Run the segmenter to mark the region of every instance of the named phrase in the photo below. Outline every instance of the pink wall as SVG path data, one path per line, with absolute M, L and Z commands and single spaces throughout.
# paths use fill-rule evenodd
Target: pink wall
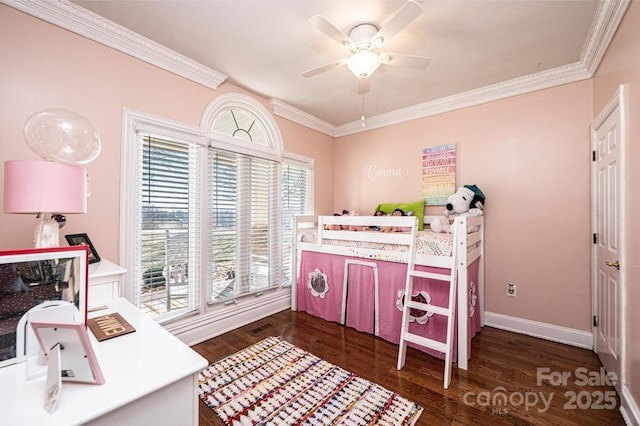
M 22 133 L 25 122 L 33 114 L 47 108 L 58 107 L 69 109 L 84 115 L 99 127 L 102 141 L 102 154 L 86 167 L 89 173 L 92 196 L 88 199 L 88 213 L 84 215 L 69 215 L 61 234 L 87 232 L 102 257 L 117 262 L 119 258 L 119 225 L 121 125 L 122 108 L 125 107 L 193 125 L 199 125 L 202 112 L 209 102 L 222 93 L 242 90 L 230 84 L 223 84 L 217 92 L 77 35 L 36 19 L 4 5 L 0 5 L 0 54 L 3 59 L 0 71 L 0 161 L 38 158 L 26 145 Z M 285 149 L 314 158 L 318 176 L 325 176 L 322 187 L 316 191 L 316 207 L 321 211 L 332 211 L 332 152 L 333 138 L 327 136 L 286 120 L 278 120 L 284 141 Z M 36 218 L 30 215 L 0 214 L 3 232 L 0 241 L 0 249 L 32 247 L 32 230 Z M 259 101 L 268 106 L 266 100 L 253 96 Z
M 627 372 L 625 379 L 636 404 L 640 402 L 640 311 L 636 306 L 640 296 L 640 238 L 640 220 L 637 214 L 640 209 L 640 188 L 637 184 L 640 180 L 640 109 L 640 3 L 631 2 L 624 19 L 599 67 L 593 80 L 594 94 L 593 109 L 596 116 L 612 97 L 620 84 L 626 84 L 628 91 L 628 130 L 627 147 L 626 202 L 627 238 L 626 251 L 627 290 L 626 294 L 627 306 L 626 360 Z
M 335 209 L 356 209 L 364 215 L 381 202 L 410 202 L 421 198 L 421 149 L 425 146 L 456 142 L 457 146 L 457 185 L 476 183 L 487 196 L 486 217 L 486 310 L 493 312 L 587 331 L 591 331 L 590 258 L 590 199 L 589 126 L 592 118 L 591 101 L 591 83 L 586 81 L 493 102 L 338 139 L 335 150 Z M 372 177 L 366 173 L 371 169 L 399 171 L 386 177 Z M 505 296 L 507 281 L 517 283 L 517 298 Z M 436 214 L 441 214 L 442 208 L 429 208 Z

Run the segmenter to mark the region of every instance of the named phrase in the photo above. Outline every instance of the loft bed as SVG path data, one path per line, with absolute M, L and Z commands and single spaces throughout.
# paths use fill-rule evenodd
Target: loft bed
M 394 343 L 399 343 L 407 266 L 412 254 L 415 260 L 415 270 L 436 273 L 448 273 L 455 267 L 457 274 L 457 309 L 455 317 L 453 355 L 459 368 L 467 369 L 472 337 L 484 326 L 483 255 L 484 217 L 455 217 L 451 234 L 435 233 L 429 229 L 429 224 L 436 216 L 424 216 L 424 230 L 419 230 L 417 217 L 406 216 L 295 216 L 293 226 L 293 270 L 298 278 L 292 289 L 292 309 L 304 311 L 381 337 Z M 431 312 L 412 311 L 410 331 L 441 341 L 446 334 L 447 322 Z M 448 287 L 439 282 L 420 277 L 413 286 L 412 299 L 441 306 L 448 306 Z M 413 347 L 444 359 L 442 353 L 409 343 Z

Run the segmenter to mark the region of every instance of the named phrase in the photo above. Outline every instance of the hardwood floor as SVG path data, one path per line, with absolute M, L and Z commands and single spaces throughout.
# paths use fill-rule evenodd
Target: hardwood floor
M 412 348 L 408 348 L 406 365 L 401 371 L 396 370 L 397 346 L 381 339 L 304 313 L 286 310 L 192 347 L 211 363 L 242 349 L 269 336 L 280 336 L 285 340 L 326 360 L 371 381 L 375 382 L 421 405 L 424 411 L 417 424 L 448 425 L 625 425 L 619 410 L 619 400 L 612 387 L 607 385 L 600 371 L 601 365 L 596 355 L 591 351 L 492 328 L 486 327 L 473 340 L 471 360 L 467 372 L 454 367 L 451 386 L 446 391 L 442 386 L 444 362 Z M 200 426 L 222 424 L 213 411 L 200 400 Z

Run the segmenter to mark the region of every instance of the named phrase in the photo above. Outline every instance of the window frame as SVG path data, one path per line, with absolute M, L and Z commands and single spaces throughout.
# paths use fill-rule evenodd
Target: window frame
M 206 248 L 210 245 L 210 230 L 207 216 L 209 191 L 207 179 L 208 149 L 216 148 L 279 162 L 278 191 L 282 193 L 282 167 L 285 163 L 309 169 L 306 197 L 306 207 L 309 212 L 313 212 L 314 160 L 299 154 L 284 152 L 281 134 L 273 118 L 263 106 L 248 96 L 240 94 L 227 94 L 216 97 L 203 112 L 200 127 L 190 125 L 123 107 L 123 135 L 120 193 L 120 264 L 129 271 L 123 281 L 122 295 L 139 306 L 140 294 L 133 281 L 137 274 L 136 255 L 136 239 L 133 232 L 139 219 L 136 192 L 131 190 L 132 184 L 138 185 L 138 133 L 143 132 L 159 138 L 179 140 L 198 145 L 204 151 L 200 158 L 198 179 L 201 183 L 200 204 L 203 212 L 200 216 L 201 246 L 199 257 L 202 265 L 207 265 L 208 255 Z M 215 121 L 215 114 L 229 107 L 240 107 L 254 114 L 271 136 L 271 146 L 269 147 L 216 132 L 209 127 Z M 197 286 L 198 298 L 197 311 L 190 313 L 198 318 L 211 315 L 212 311 L 233 311 L 235 306 L 229 306 L 229 302 L 209 302 L 206 279 L 201 279 Z M 260 296 L 261 292 L 239 295 L 230 301 L 234 304 L 246 305 L 248 309 L 259 307 L 261 303 L 250 300 Z M 283 284 L 280 278 L 276 284 L 269 285 L 265 291 L 274 290 L 290 294 L 291 286 Z M 285 227 L 279 217 L 276 231 L 279 250 L 282 251 L 282 237 Z M 164 322 L 185 318 L 181 315 L 173 318 L 169 316 Z M 279 199 L 277 209 L 282 217 L 282 205 Z M 274 295 L 267 299 L 282 298 L 282 296 Z M 185 321 L 203 321 L 194 318 Z
M 272 207 L 267 204 L 267 214 L 272 219 L 267 221 L 268 226 L 267 231 L 268 259 L 269 270 L 267 286 L 258 288 L 252 288 L 245 292 L 216 300 L 209 300 L 211 288 L 207 287 L 206 296 L 209 304 L 225 303 L 231 300 L 273 289 L 282 286 L 278 279 L 281 272 L 276 269 L 281 257 L 279 248 L 281 244 L 280 233 L 282 226 L 279 216 L 282 209 L 273 193 L 281 194 L 281 179 L 276 172 L 275 180 L 267 184 L 268 190 L 267 199 L 276 199 L 276 205 Z M 252 228 L 247 229 L 238 225 L 235 232 L 237 241 L 235 264 L 235 280 L 244 278 L 242 286 L 251 286 L 245 280 L 249 278 L 249 272 L 253 266 L 249 258 L 253 256 L 252 245 Z M 261 157 L 247 155 L 211 148 L 228 154 L 232 157 L 238 155 L 238 170 L 243 169 L 244 179 L 249 179 L 238 183 L 250 184 L 251 174 L 262 166 L 269 168 L 273 167 L 278 173 L 281 169 L 281 163 Z M 249 203 L 249 205 L 241 204 L 243 208 L 250 207 L 249 210 L 253 211 L 254 199 L 250 196 L 243 195 L 237 200 Z M 240 222 L 251 222 L 254 215 L 248 216 L 239 215 L 236 219 Z M 207 210 L 207 217 L 212 217 L 214 212 Z M 207 228 L 206 232 L 212 235 L 212 228 Z M 241 252 L 247 257 L 237 257 Z M 208 250 L 213 249 L 213 244 L 209 244 Z M 275 221 L 270 213 L 276 214 Z M 211 188 L 208 188 L 208 194 L 211 195 Z M 210 199 L 207 208 L 212 204 Z M 254 160 L 258 160 L 258 164 L 254 164 Z M 207 264 L 213 259 L 209 258 Z M 237 280 L 234 286 L 238 286 Z
M 167 138 L 180 140 L 202 146 L 206 150 L 206 143 L 199 128 L 175 121 L 123 108 L 123 142 L 122 151 L 120 191 L 120 264 L 127 270 L 125 284 L 121 290 L 121 295 L 139 307 L 139 297 L 134 284 L 125 285 L 131 282 L 137 271 L 136 257 L 130 253 L 135 253 L 138 249 L 136 245 L 135 233 L 137 221 L 141 220 L 138 214 L 137 203 L 137 192 L 131 190 L 132 182 L 138 183 L 138 163 L 139 158 L 138 133 L 144 132 L 159 138 Z M 203 173 L 201 168 L 200 178 L 202 182 L 206 181 L 206 173 Z M 201 214 L 200 223 L 201 230 L 204 219 Z M 204 201 L 202 193 L 200 202 Z M 204 160 L 201 155 L 201 166 Z
M 313 159 L 297 154 L 287 152 L 283 154 L 282 165 L 288 164 L 297 167 L 303 168 L 308 170 L 308 177 L 306 195 L 306 202 L 304 207 L 305 213 L 302 214 L 312 214 L 314 210 L 314 191 L 315 163 Z M 284 287 L 289 288 L 296 284 L 295 279 L 298 271 L 290 271 L 292 275 L 290 283 L 286 284 L 281 281 L 280 285 Z M 290 248 L 289 246 L 291 259 L 297 255 L 297 253 L 293 252 L 294 248 L 293 241 L 291 241 L 292 246 Z M 284 223 L 281 223 L 280 233 L 284 234 L 286 227 Z M 284 260 L 284 251 L 282 251 L 281 255 Z M 289 232 L 293 233 L 294 229 L 290 229 Z M 292 266 L 298 263 L 292 262 Z M 281 211 L 282 213 L 283 206 L 281 206 Z M 281 250 L 285 250 L 283 246 Z M 283 243 L 281 239 L 281 244 Z

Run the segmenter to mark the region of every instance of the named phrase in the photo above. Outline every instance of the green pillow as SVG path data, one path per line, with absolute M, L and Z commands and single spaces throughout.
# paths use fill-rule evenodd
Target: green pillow
M 376 207 L 376 211 L 380 210 L 386 214 L 390 214 L 396 209 L 400 209 L 404 211 L 406 216 L 410 212 L 418 218 L 418 230 L 423 230 L 424 225 L 423 221 L 424 211 L 424 199 L 416 202 L 410 203 L 384 203 L 380 204 Z

